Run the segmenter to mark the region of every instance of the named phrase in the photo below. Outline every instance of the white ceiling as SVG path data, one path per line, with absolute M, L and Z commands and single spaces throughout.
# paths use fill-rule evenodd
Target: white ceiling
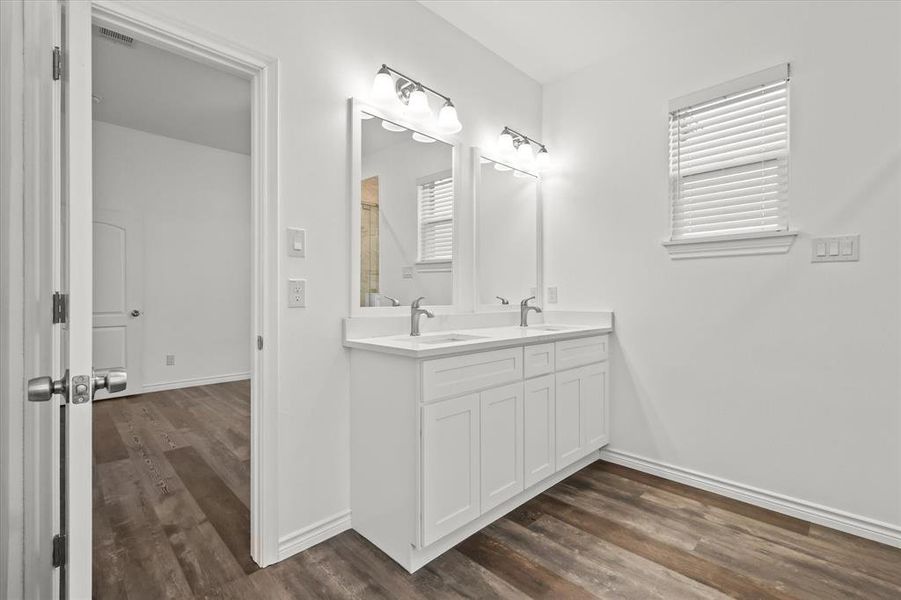
M 657 1 L 484 0 L 474 1 L 452 0 L 418 0 L 426 7 L 540 83 L 550 83 L 602 60 L 622 53 L 646 40 L 689 30 L 709 22 L 711 12 L 721 12 L 740 3 L 720 1 Z
M 250 154 L 251 112 L 250 81 L 154 47 L 136 40 L 131 47 L 99 35 L 96 30 L 93 39 L 93 94 L 103 99 L 94 105 L 94 119 L 118 125 L 238 153 Z

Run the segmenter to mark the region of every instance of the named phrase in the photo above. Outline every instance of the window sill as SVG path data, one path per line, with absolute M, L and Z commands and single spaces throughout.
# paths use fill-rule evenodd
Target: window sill
M 671 259 L 701 258 L 712 257 L 753 255 L 766 254 L 781 254 L 788 253 L 799 231 L 779 231 L 781 232 L 764 233 L 736 236 L 727 236 L 682 240 L 666 241 L 662 243 L 669 253 Z
M 423 261 L 415 263 L 417 273 L 418 272 L 429 273 L 448 272 L 452 272 L 453 262 L 451 261 Z

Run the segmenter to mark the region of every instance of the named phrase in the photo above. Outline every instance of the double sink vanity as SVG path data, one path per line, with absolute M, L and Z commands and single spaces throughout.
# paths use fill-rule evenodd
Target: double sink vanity
M 563 311 L 547 305 L 546 299 L 556 303 L 556 289 L 548 295 L 543 280 L 541 177 L 518 164 L 473 147 L 466 162 L 458 138 L 444 136 L 388 110 L 351 99 L 352 144 L 350 317 L 344 320 L 344 345 L 349 349 L 350 385 L 351 520 L 354 528 L 411 573 L 494 520 L 593 461 L 609 439 L 609 337 L 614 319 L 610 311 Z
M 353 527 L 411 573 L 494 520 L 596 459 L 600 448 L 609 442 L 609 398 L 608 335 L 612 328 L 610 313 L 597 313 L 595 324 L 576 325 L 549 323 L 523 327 L 516 325 L 462 329 L 413 337 L 407 334 L 344 340 L 351 353 L 351 502 Z

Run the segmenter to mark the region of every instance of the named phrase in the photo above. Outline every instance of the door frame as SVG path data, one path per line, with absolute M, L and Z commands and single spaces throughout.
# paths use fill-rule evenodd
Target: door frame
M 251 556 L 262 567 L 278 561 L 278 469 L 277 454 L 278 414 L 277 410 L 278 290 L 279 227 L 278 222 L 278 60 L 238 46 L 216 36 L 159 18 L 121 3 L 92 0 L 92 22 L 112 28 L 159 48 L 237 75 L 251 82 L 252 106 L 251 178 L 252 236 L 251 280 L 252 284 L 252 339 L 248 341 L 255 349 L 251 366 Z M 259 350 L 257 335 L 264 340 L 263 349 Z

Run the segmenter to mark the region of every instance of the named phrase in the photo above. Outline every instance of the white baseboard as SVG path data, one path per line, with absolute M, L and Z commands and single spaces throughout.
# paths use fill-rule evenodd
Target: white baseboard
M 607 461 L 721 495 L 827 527 L 896 547 L 901 548 L 901 526 L 890 524 L 798 499 L 650 459 L 627 452 L 607 448 L 600 451 L 601 458 Z
M 250 379 L 252 373 L 248 372 L 235 373 L 215 376 L 188 379 L 166 382 L 146 384 L 142 386 L 142 393 L 148 393 L 199 386 L 231 382 Z
M 282 537 L 279 539 L 278 556 L 279 562 L 351 528 L 351 510 L 346 510 Z

